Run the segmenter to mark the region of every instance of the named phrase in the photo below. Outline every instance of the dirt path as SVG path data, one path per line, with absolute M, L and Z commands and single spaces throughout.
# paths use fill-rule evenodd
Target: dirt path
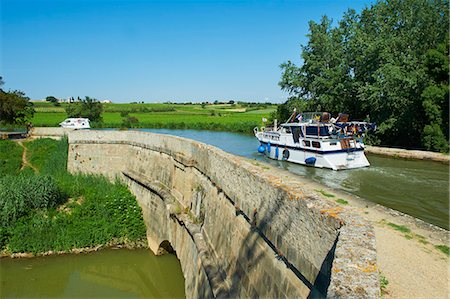
M 386 278 L 387 284 L 383 298 L 449 298 L 449 280 L 450 259 L 442 252 L 435 248 L 435 245 L 449 245 L 449 232 L 445 230 L 429 224 L 415 218 L 338 190 L 330 189 L 316 183 L 312 183 L 312 187 L 317 194 L 330 201 L 336 202 L 338 198 L 342 204 L 350 207 L 356 212 L 373 223 L 376 237 L 378 264 L 380 275 Z
M 22 159 L 22 165 L 20 170 L 23 170 L 24 168 L 29 167 L 36 173 L 38 173 L 39 172 L 37 168 L 28 161 L 27 156 L 27 149 L 24 145 L 22 141 L 18 141 L 17 143 L 23 148 Z

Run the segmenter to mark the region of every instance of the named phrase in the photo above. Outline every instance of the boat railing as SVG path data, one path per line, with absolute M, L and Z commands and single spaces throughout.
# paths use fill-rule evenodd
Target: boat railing
M 255 134 L 259 133 L 260 132 L 264 133 L 265 132 L 272 132 L 274 131 L 274 127 L 265 127 L 263 126 L 259 128 L 257 127 L 256 126 L 253 130 Z

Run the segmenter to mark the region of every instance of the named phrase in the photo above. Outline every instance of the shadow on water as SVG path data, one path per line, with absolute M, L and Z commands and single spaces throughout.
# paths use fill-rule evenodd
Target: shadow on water
M 169 134 L 192 139 L 212 145 L 234 154 L 266 162 L 330 187 L 348 192 L 368 200 L 403 212 L 449 230 L 449 170 L 448 166 L 440 163 L 427 161 L 412 161 L 371 155 L 367 156 L 372 166 L 367 168 L 341 171 L 334 171 L 309 167 L 281 161 L 275 161 L 257 153 L 258 141 L 252 136 L 234 133 L 222 132 L 186 130 L 151 129 L 143 129 L 139 130 L 165 134 Z

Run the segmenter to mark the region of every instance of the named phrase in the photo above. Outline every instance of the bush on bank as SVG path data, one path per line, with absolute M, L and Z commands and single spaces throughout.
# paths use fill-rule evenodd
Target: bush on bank
M 0 177 L 10 174 L 17 174 L 20 172 L 20 168 L 22 163 L 22 148 L 16 143 L 12 141 L 6 140 L 0 141 Z
M 146 231 L 140 209 L 135 198 L 124 185 L 119 182 L 112 183 L 102 176 L 85 175 L 79 174 L 73 175 L 67 172 L 66 167 L 68 148 L 67 140 L 56 141 L 49 139 L 41 139 L 26 143 L 28 150 L 28 159 L 39 170 L 40 174 L 22 171 L 21 175 L 0 177 L 0 214 L 1 218 L 0 239 L 0 248 L 9 253 L 24 252 L 40 253 L 50 251 L 69 251 L 75 248 L 93 247 L 106 244 L 122 244 L 135 243 L 145 239 Z
M 9 227 L 14 224 L 17 220 L 35 210 L 43 210 L 52 208 L 64 202 L 64 196 L 60 189 L 53 178 L 49 176 L 35 175 L 20 175 L 18 176 L 7 176 L 0 178 L 0 224 L 4 227 Z

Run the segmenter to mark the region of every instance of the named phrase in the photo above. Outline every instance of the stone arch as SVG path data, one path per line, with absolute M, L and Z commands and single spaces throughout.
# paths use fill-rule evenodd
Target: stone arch
M 156 255 L 163 255 L 167 253 L 172 254 L 176 254 L 176 252 L 173 248 L 171 244 L 168 240 L 165 240 L 161 242 L 158 248 Z

